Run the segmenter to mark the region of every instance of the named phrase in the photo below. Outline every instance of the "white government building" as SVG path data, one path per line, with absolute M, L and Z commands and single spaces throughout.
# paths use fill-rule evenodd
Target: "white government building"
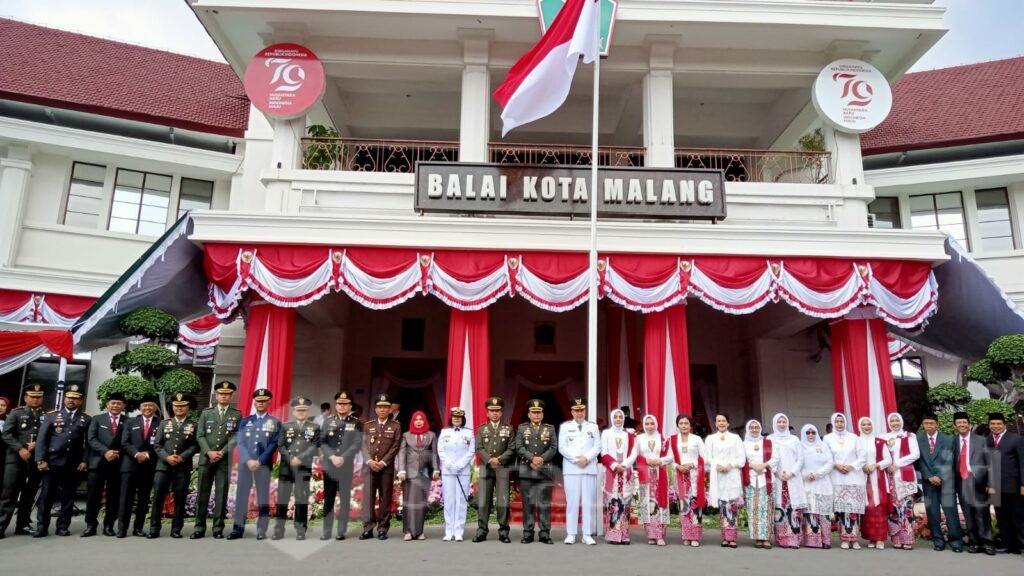
M 192 8 L 228 61 L 228 66 L 2 20 L 0 43 L 46 42 L 56 36 L 123 55 L 117 69 L 141 71 L 137 84 L 105 80 L 84 97 L 52 80 L 61 56 L 43 48 L 34 53 L 40 65 L 0 84 L 0 304 L 32 302 L 31 318 L 0 307 L 3 328 L 60 320 L 39 303 L 65 296 L 97 298 L 187 210 L 193 210 L 184 237 L 203 258 L 212 301 L 223 317 L 249 307 L 250 362 L 244 371 L 247 335 L 241 320 L 225 325 L 212 366 L 197 368 L 206 383 L 221 379 L 272 385 L 325 402 L 344 387 L 365 407 L 381 392 L 428 411 L 436 426 L 447 406 L 482 402 L 482 392 L 503 395 L 514 419 L 530 396 L 546 399 L 552 421 L 573 396 L 586 396 L 586 288 L 589 227 L 585 217 L 418 213 L 414 208 L 416 161 L 495 163 L 517 175 L 515 165 L 590 165 L 592 66 L 580 65 L 569 99 L 556 113 L 501 137 L 500 108 L 491 95 L 511 66 L 541 35 L 537 1 L 351 0 L 191 1 Z M 592 417 L 605 419 L 610 405 L 631 404 L 665 415 L 687 406 L 701 423 L 718 410 L 732 415 L 733 424 L 783 411 L 796 422 L 825 423 L 843 389 L 847 408 L 866 401 L 875 413 L 893 392 L 901 403 L 920 399 L 927 386 L 955 379 L 1001 329 L 1024 321 L 1002 298 L 999 286 L 1019 306 L 1023 303 L 1024 129 L 1018 110 L 999 111 L 997 93 L 1024 80 L 1024 58 L 902 76 L 944 34 L 943 9 L 925 1 L 888 2 L 777 0 L 730 2 L 647 0 L 620 4 L 600 78 L 600 163 L 614 166 L 723 169 L 727 216 L 718 220 L 604 217 L 598 224 L 601 282 L 597 410 Z M 299 118 L 282 120 L 247 107 L 240 80 L 251 58 L 267 45 L 288 42 L 307 47 L 321 60 L 326 80 L 322 100 Z M 868 61 L 895 85 L 893 111 L 883 126 L 860 137 L 824 126 L 811 101 L 812 84 L 826 65 L 842 57 Z M 888 367 L 881 325 L 915 346 L 895 367 L 895 383 L 844 381 L 836 349 L 869 367 Z M 111 374 L 107 364 L 124 343 L 92 349 L 68 369 L 92 390 Z M 56 379 L 55 360 L 43 358 L 0 377 L 0 394 L 14 398 L 27 378 Z M 921 107 L 919 101 L 949 101 L 950 77 L 994 69 L 1004 84 L 956 84 L 959 105 Z M 947 272 L 984 287 L 986 299 L 943 289 Z M 282 329 L 271 336 L 253 328 L 255 311 L 273 308 Z M 801 149 L 798 141 L 822 127 L 824 151 Z M 340 138 L 306 136 L 313 125 L 334 129 Z M 982 268 L 946 245 L 949 232 Z M 996 115 L 1013 130 L 975 122 Z M 963 313 L 976 303 L 989 305 L 990 314 Z

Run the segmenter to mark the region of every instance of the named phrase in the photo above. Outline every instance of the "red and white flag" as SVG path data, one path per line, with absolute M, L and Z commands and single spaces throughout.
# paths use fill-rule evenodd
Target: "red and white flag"
M 581 55 L 585 63 L 593 62 L 598 57 L 599 47 L 597 32 L 600 12 L 599 0 L 567 0 L 540 41 L 513 65 L 503 83 L 494 93 L 495 98 L 502 106 L 503 136 L 514 128 L 541 118 L 554 112 L 567 98 L 576 67 Z

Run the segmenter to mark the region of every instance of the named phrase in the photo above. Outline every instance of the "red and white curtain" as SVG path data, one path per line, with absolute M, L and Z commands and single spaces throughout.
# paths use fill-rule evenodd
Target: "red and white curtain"
M 481 310 L 502 297 L 519 295 L 539 307 L 557 312 L 572 309 L 589 299 L 587 255 L 578 253 L 532 253 L 454 250 L 444 251 L 356 247 L 207 244 L 205 266 L 210 285 L 210 306 L 221 319 L 229 316 L 250 289 L 277 306 L 294 307 L 307 304 L 332 291 L 342 291 L 365 306 L 377 309 L 391 308 L 418 294 L 432 294 L 454 308 L 465 311 Z M 937 309 L 937 287 L 929 262 L 814 258 L 764 258 L 760 257 L 605 254 L 598 262 L 600 293 L 628 309 L 648 313 L 664 310 L 693 295 L 718 310 L 734 314 L 752 313 L 770 302 L 785 301 L 807 315 L 823 318 L 839 318 L 859 306 L 871 306 L 879 318 L 901 328 L 920 328 Z
M 262 301 L 250 302 L 238 398 L 238 406 L 245 416 L 252 413 L 251 397 L 256 389 L 265 388 L 271 391 L 272 395 L 269 408 L 270 413 L 287 419 L 290 402 L 294 345 L 295 309 L 276 306 Z
M 859 309 L 831 325 L 831 338 L 835 410 L 846 414 L 849 421 L 855 424 L 861 417 L 870 416 L 876 427 L 884 427 L 886 415 L 896 410 L 895 387 L 891 371 L 889 350 L 885 323 L 870 310 Z
M 207 363 L 212 361 L 222 332 L 222 324 L 215 314 L 212 313 L 189 322 L 180 324 L 177 340 L 181 346 L 179 348 L 179 357 L 183 363 Z
M 620 307 L 610 307 L 606 317 L 608 373 L 609 408 L 629 406 L 635 409 L 641 407 L 641 392 L 635 314 Z
M 645 375 L 644 384 L 646 404 L 640 414 L 652 414 L 657 418 L 663 435 L 671 431 L 677 414 L 692 414 L 686 315 L 686 307 L 680 305 L 646 315 L 644 329 L 644 365 Z
M 902 358 L 916 349 L 911 344 L 896 338 L 890 334 L 887 337 L 887 343 L 890 361 L 894 362 Z
M 90 308 L 95 301 L 95 298 L 48 293 L 11 290 L 0 290 L 0 322 L 44 324 L 48 324 L 64 328 L 70 327 L 76 320 Z
M 0 331 L 0 375 L 18 368 L 47 353 L 51 353 L 69 360 L 73 358 L 73 339 L 70 331 L 62 330 L 43 330 L 39 331 Z
M 466 422 L 468 426 L 475 426 L 482 422 L 475 419 L 476 414 L 481 412 L 478 405 L 486 399 L 490 392 L 490 367 L 489 312 L 485 309 L 466 312 L 453 307 L 450 319 L 445 411 L 441 418 L 446 424 L 450 408 L 458 406 L 466 411 Z

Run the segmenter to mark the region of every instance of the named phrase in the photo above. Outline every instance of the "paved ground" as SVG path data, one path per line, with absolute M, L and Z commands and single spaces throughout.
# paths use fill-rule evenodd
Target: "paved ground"
M 982 575 L 993 576 L 1024 574 L 1024 560 L 1021 556 L 1001 555 L 993 557 L 933 551 L 929 545 L 911 551 L 839 550 L 756 550 L 744 539 L 737 550 L 718 548 L 717 531 L 706 532 L 702 548 L 683 548 L 676 533 L 670 536 L 670 546 L 659 548 L 642 544 L 642 530 L 634 530 L 634 544 L 628 547 L 601 544 L 592 547 L 563 545 L 564 530 L 554 529 L 555 545 L 519 544 L 520 530 L 512 529 L 513 544 L 500 544 L 492 527 L 491 539 L 482 544 L 442 542 L 443 527 L 428 527 L 425 541 L 402 542 L 401 531 L 393 528 L 388 541 L 357 541 L 358 529 L 351 527 L 348 540 L 321 542 L 319 527 L 312 529 L 312 539 L 297 543 L 290 527 L 285 540 L 256 542 L 251 525 L 244 540 L 230 542 L 209 538 L 190 542 L 191 526 L 186 526 L 184 540 L 169 539 L 169 526 L 164 526 L 163 536 L 157 540 L 128 537 L 122 540 L 101 536 L 85 539 L 79 537 L 83 527 L 80 516 L 72 525 L 73 536 L 61 538 L 52 535 L 45 539 L 9 535 L 0 542 L 0 563 L 5 574 L 21 574 L 20 566 L 42 576 L 102 574 L 104 570 L 134 573 L 139 566 L 147 576 L 194 574 L 262 575 L 286 572 L 311 576 L 322 574 L 332 576 L 405 574 L 417 576 L 559 574 L 574 576 L 593 574 L 677 576 L 683 574 L 757 574 L 763 576 L 837 575 L 902 576 Z

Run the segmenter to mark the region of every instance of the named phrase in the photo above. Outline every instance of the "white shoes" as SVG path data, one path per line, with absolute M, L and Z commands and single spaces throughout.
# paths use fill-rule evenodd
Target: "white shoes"
M 568 545 L 571 545 L 575 543 L 575 535 L 569 535 L 565 538 L 564 543 Z
M 445 535 L 442 540 L 446 542 L 452 541 L 453 537 L 450 535 Z
M 458 535 L 460 536 L 455 536 L 454 540 L 457 542 L 461 542 L 465 540 L 464 539 L 462 535 Z
M 589 535 L 584 535 L 582 541 L 583 544 L 590 546 L 596 545 L 598 543 Z

